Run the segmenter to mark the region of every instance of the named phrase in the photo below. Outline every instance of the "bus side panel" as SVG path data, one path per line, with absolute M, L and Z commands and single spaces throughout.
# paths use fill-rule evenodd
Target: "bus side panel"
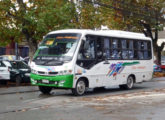
M 100 71 L 98 67 L 100 67 L 96 65 L 94 66 L 90 69 L 86 69 L 81 67 L 77 65 L 75 67 L 75 76 L 76 80 L 75 78 L 73 86 L 75 87 L 78 79 L 79 80 L 81 78 L 86 78 L 88 80 L 89 84 L 89 88 L 99 87 L 102 86 L 103 82 L 102 77 L 104 77 L 100 75 Z M 100 77 L 101 79 L 98 78 Z

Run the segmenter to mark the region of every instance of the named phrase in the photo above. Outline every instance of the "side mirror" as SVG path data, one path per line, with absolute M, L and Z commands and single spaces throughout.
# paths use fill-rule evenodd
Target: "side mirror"
M 8 71 L 11 71 L 12 69 L 12 67 L 8 66 Z

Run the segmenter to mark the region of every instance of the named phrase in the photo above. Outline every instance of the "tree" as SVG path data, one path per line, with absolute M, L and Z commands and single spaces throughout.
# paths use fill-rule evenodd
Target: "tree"
M 79 14 L 78 15 L 78 28 L 87 29 L 100 29 L 102 25 L 107 26 L 108 26 L 108 27 L 113 29 L 114 27 L 115 21 L 116 20 L 112 19 L 114 12 L 114 10 L 112 10 L 103 6 L 102 4 L 98 4 L 97 2 L 99 1 L 95 0 L 78 0 L 77 5 L 77 9 L 79 10 L 77 10 Z M 98 3 L 102 3 L 110 5 L 113 3 L 110 1 L 104 0 L 100 0 L 102 1 Z
M 15 0 L 1 0 L 0 3 L 0 35 L 1 35 L 0 39 L 2 42 L 2 40 L 6 42 L 6 40 L 9 41 L 12 39 L 16 41 L 20 41 L 24 38 L 26 40 L 29 46 L 30 50 L 29 56 L 32 58 L 33 55 L 37 48 L 38 42 L 42 39 L 44 35 L 50 31 L 68 28 L 73 28 L 75 24 L 74 25 L 76 11 L 74 5 L 70 2 L 67 0 Z
M 157 59 L 159 64 L 160 64 L 161 56 L 161 51 L 163 50 L 165 43 L 162 43 L 161 46 L 159 46 L 157 45 L 158 37 L 158 31 L 162 30 L 165 25 L 165 4 L 164 0 L 126 0 L 128 1 L 120 0 L 112 0 L 112 5 L 106 6 L 112 9 L 113 9 L 116 14 L 113 17 L 116 23 L 118 23 L 116 27 L 122 30 L 135 31 L 142 32 L 147 36 L 151 38 L 153 42 L 154 53 Z M 99 1 L 101 0 L 97 0 Z
M 154 52 L 159 64 L 160 64 L 161 56 L 161 51 L 163 50 L 165 43 L 162 43 L 161 46 L 159 46 L 157 45 L 158 37 L 158 31 L 162 30 L 165 25 L 165 4 L 164 0 L 126 0 L 128 1 L 122 0 L 112 0 L 108 2 L 109 1 L 103 0 L 94 0 L 94 4 L 98 4 L 100 7 L 104 7 L 104 9 L 102 13 L 103 18 L 107 15 L 108 14 L 104 14 L 104 12 L 106 13 L 108 9 L 111 11 L 111 18 L 110 22 L 112 22 L 112 24 L 105 24 L 108 25 L 110 29 L 117 29 L 131 31 L 143 32 L 144 34 L 152 39 L 153 43 Z M 106 21 L 108 20 L 109 22 L 109 19 L 104 19 L 104 23 L 108 23 Z M 89 0 L 84 0 L 87 2 L 89 2 Z M 105 18 L 109 18 L 107 17 L 105 17 Z

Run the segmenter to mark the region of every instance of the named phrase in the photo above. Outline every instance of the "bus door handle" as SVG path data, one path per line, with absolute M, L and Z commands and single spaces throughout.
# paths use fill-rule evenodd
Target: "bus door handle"
M 103 64 L 110 64 L 109 61 L 106 60 Z

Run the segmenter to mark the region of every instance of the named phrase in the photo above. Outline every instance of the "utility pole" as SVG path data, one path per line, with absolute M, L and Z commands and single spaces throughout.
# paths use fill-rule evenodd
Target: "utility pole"
M 15 42 L 15 50 L 16 60 L 20 59 L 19 58 L 18 55 L 18 44 L 19 43 Z

